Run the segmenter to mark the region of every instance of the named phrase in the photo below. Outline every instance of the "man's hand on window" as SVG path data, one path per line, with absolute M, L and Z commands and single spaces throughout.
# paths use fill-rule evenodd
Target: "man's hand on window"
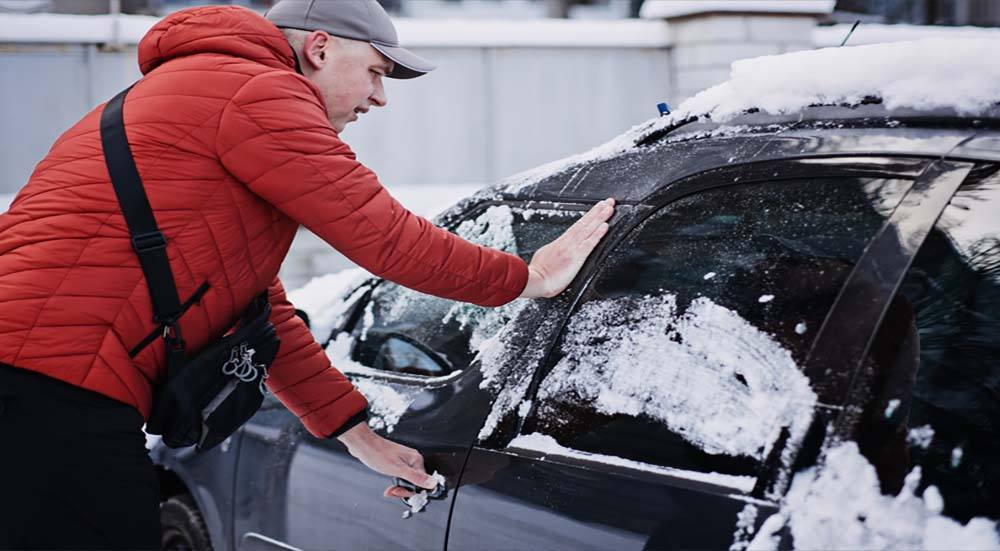
M 590 254 L 608 230 L 607 222 L 614 213 L 614 198 L 609 198 L 598 203 L 559 237 L 536 251 L 529 265 L 529 275 L 527 284 L 520 298 L 555 297 L 569 286 Z

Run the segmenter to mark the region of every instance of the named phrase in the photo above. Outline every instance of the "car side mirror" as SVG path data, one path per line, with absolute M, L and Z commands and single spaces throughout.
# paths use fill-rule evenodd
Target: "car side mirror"
M 381 343 L 376 354 L 373 367 L 378 370 L 391 372 L 430 376 L 443 376 L 453 371 L 450 365 L 436 354 L 409 340 L 395 335 L 389 335 Z

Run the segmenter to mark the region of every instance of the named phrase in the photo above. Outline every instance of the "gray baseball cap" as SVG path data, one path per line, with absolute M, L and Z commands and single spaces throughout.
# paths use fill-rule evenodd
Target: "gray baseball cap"
M 266 13 L 265 17 L 277 26 L 311 31 L 322 30 L 334 36 L 367 42 L 395 63 L 394 70 L 386 76 L 391 78 L 404 79 L 414 78 L 436 69 L 434 65 L 425 59 L 405 49 L 400 47 L 396 31 L 388 14 L 376 0 L 281 0 Z

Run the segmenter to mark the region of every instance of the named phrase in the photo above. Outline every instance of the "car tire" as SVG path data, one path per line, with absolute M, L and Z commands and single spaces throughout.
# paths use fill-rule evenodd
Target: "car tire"
M 204 520 L 193 499 L 190 495 L 182 494 L 170 498 L 161 504 L 161 549 L 172 551 L 212 551 L 211 541 Z

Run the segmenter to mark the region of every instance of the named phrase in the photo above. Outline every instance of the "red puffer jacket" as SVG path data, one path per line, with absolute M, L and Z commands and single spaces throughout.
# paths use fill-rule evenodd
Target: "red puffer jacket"
M 316 436 L 328 436 L 367 405 L 364 398 L 331 364 L 287 299 L 276 274 L 301 223 L 370 272 L 426 293 L 487 306 L 502 305 L 518 296 L 527 282 L 527 267 L 519 258 L 470 244 L 407 211 L 380 185 L 375 175 L 359 162 L 327 121 L 321 92 L 294 70 L 294 55 L 279 29 L 255 13 L 240 7 L 211 7 L 179 11 L 155 25 L 139 44 L 139 61 L 144 77 L 127 96 L 124 111 L 128 139 L 161 231 L 168 240 L 167 251 L 182 302 L 206 279 L 211 287 L 201 302 L 182 317 L 180 327 L 193 354 L 226 331 L 255 294 L 268 287 L 282 347 L 270 371 L 269 388 Z M 165 351 L 160 339 L 130 360 L 128 352 L 154 329 L 150 297 L 113 191 L 102 154 L 99 129 L 102 104 L 58 139 L 0 221 L 0 362 L 41 373 L 135 406 L 146 417 L 151 409 L 151 386 L 165 377 Z

